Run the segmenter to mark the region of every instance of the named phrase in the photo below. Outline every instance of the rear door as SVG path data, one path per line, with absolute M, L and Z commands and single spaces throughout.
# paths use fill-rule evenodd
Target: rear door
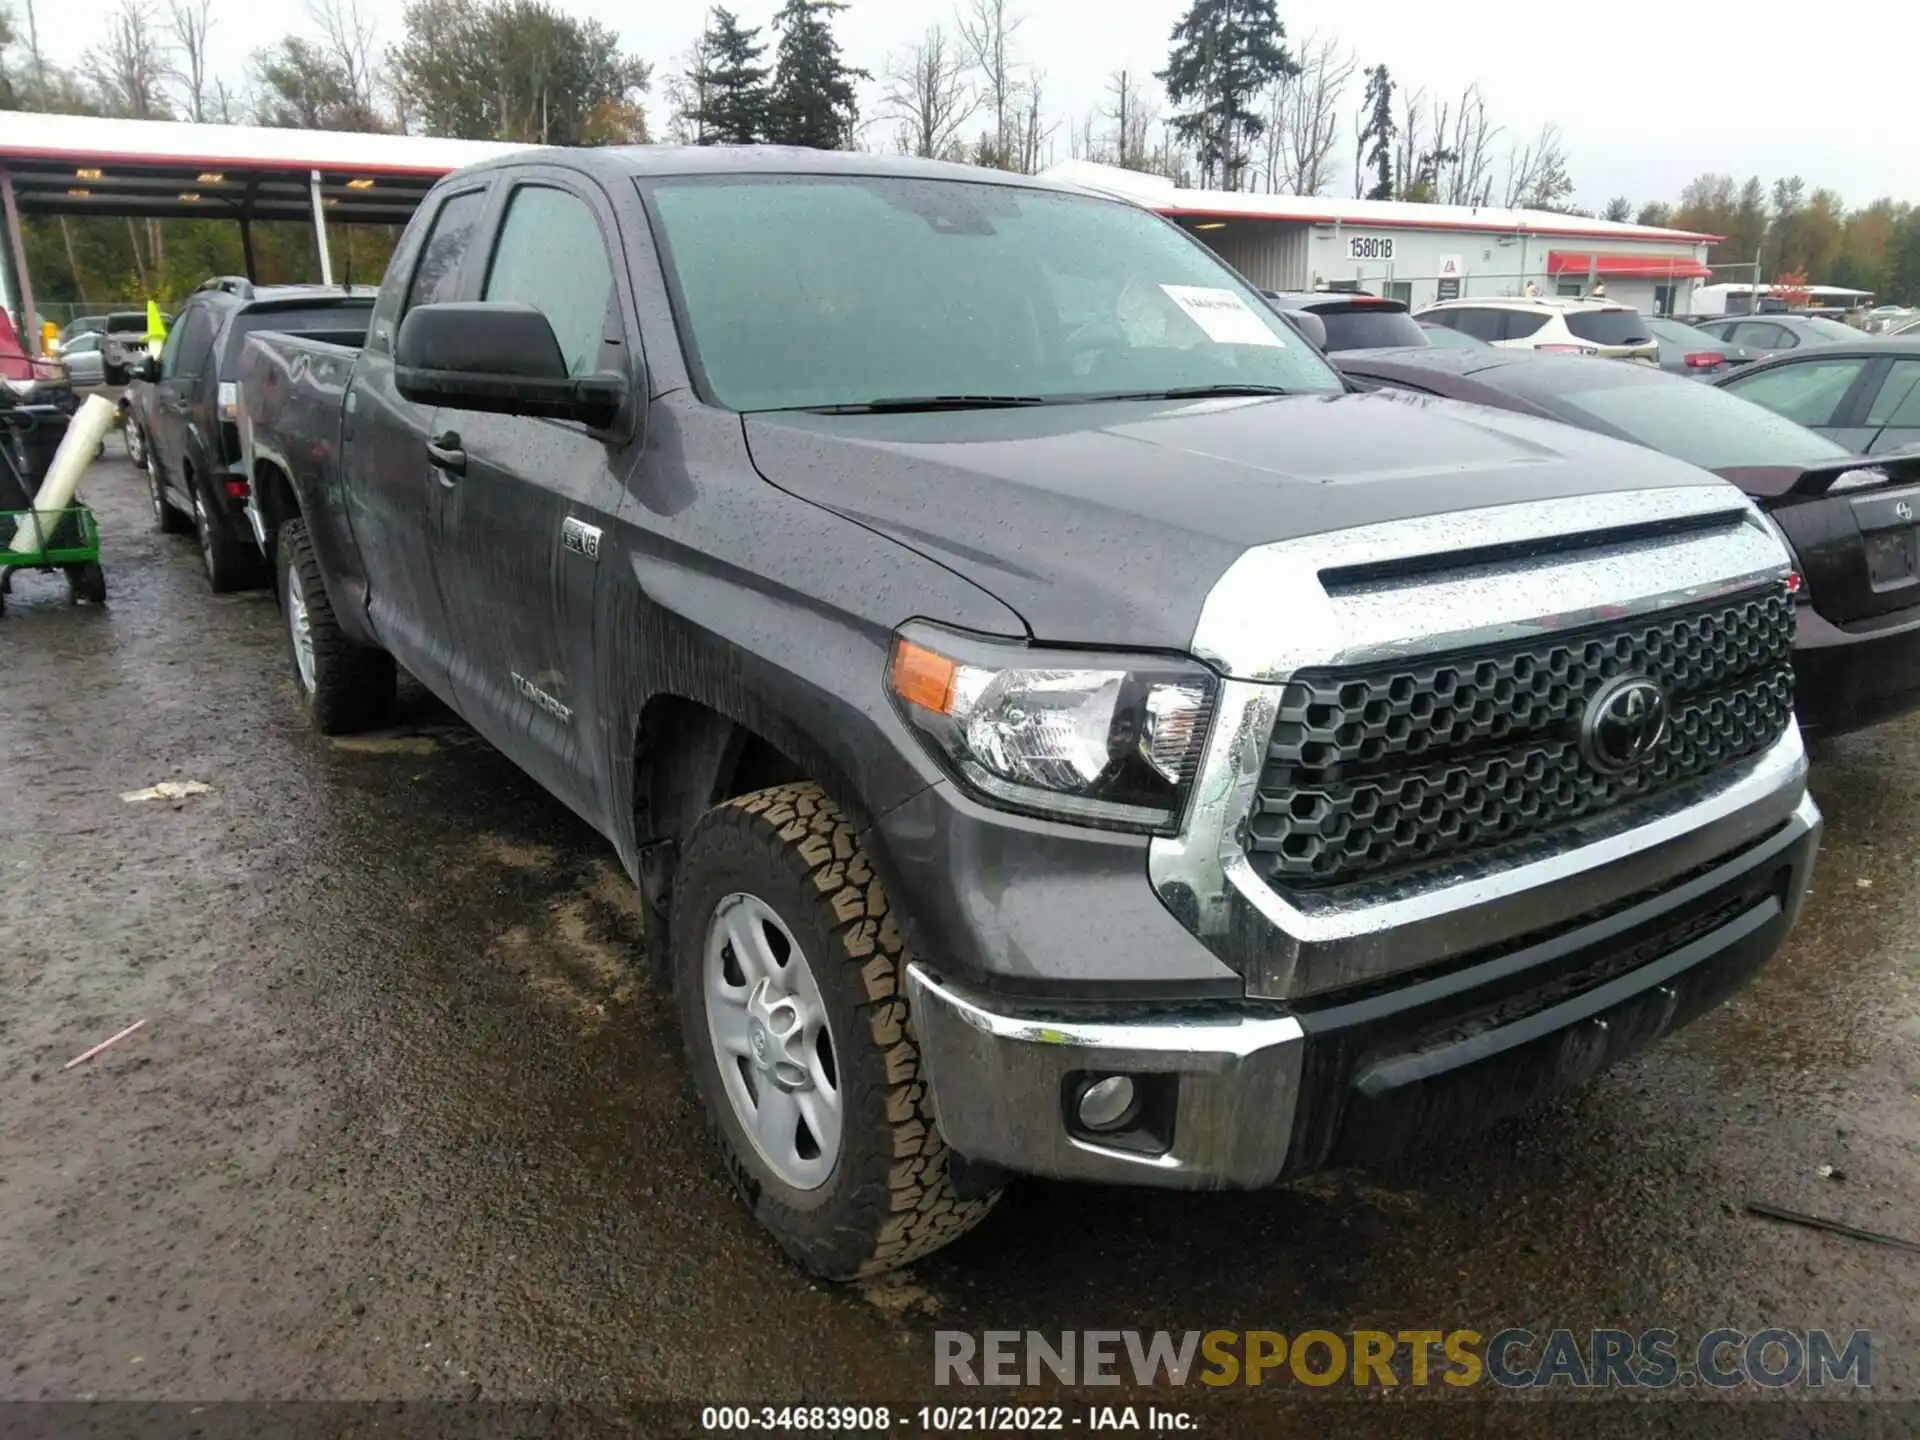
M 491 184 L 486 180 L 441 194 L 430 216 L 423 215 L 417 247 L 395 256 L 344 404 L 342 436 L 354 482 L 348 487 L 348 513 L 366 573 L 369 617 L 380 640 L 412 674 L 451 702 L 449 671 L 453 634 L 433 566 L 450 479 L 436 467 L 427 449 L 435 412 L 400 395 L 394 384 L 393 343 L 406 312 L 416 305 L 466 299 L 470 275 L 478 276 L 477 242 Z
M 607 822 L 601 697 L 595 692 L 594 633 L 601 536 L 609 532 L 638 452 L 633 423 L 602 432 L 576 422 L 442 409 L 435 418 L 437 444 L 464 455 L 464 472 L 448 477 L 447 538 L 437 562 L 456 636 L 452 680 L 461 710 L 492 742 L 597 827 Z M 499 203 L 480 298 L 529 304 L 546 314 L 573 375 L 623 372 L 636 393 L 631 414 L 642 408 L 644 367 L 613 209 L 595 183 L 571 171 L 542 166 L 514 172 Z
M 169 330 L 160 354 L 160 377 L 155 384 L 149 418 L 149 452 L 156 460 L 170 490 L 177 495 L 182 509 L 191 509 L 192 495 L 189 474 L 194 455 L 192 441 L 192 401 L 199 377 L 207 367 L 214 336 L 214 317 L 207 302 L 188 303 Z

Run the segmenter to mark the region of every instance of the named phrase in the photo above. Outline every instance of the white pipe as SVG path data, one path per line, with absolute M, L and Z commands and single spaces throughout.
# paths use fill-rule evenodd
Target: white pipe
M 30 518 L 23 516 L 9 545 L 10 553 L 23 553 L 42 549 L 44 538 L 49 537 L 62 518 L 59 513 L 69 507 L 80 480 L 116 417 L 116 405 L 97 393 L 84 402 L 70 422 L 41 487 L 32 502 L 32 509 L 41 517 L 37 527 Z
M 310 192 L 314 224 L 319 256 L 322 284 L 330 288 L 333 284 L 330 252 L 321 186 L 321 174 L 317 169 L 310 171 Z

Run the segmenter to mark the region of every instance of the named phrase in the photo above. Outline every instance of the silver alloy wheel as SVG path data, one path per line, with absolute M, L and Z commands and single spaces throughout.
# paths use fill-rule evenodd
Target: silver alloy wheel
M 736 1118 L 758 1154 L 779 1179 L 798 1190 L 813 1190 L 826 1182 L 835 1167 L 841 1140 L 844 1110 L 838 1070 L 838 1052 L 822 998 L 807 958 L 787 926 L 766 902 L 741 892 L 722 897 L 711 917 L 705 950 L 705 1004 L 709 1034 L 722 1081 Z
M 296 666 L 303 689 L 310 696 L 316 689 L 316 665 L 309 618 L 297 571 L 289 566 L 287 584 L 287 603 L 285 608 Z
M 130 460 L 136 464 L 143 464 L 146 459 L 144 444 L 136 422 L 129 416 L 122 421 L 123 438 Z

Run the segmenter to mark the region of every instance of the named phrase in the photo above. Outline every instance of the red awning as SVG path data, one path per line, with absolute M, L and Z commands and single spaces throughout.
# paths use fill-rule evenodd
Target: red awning
M 1694 257 L 1633 254 L 1592 254 L 1587 252 L 1549 251 L 1546 271 L 1551 275 L 1592 273 L 1605 277 L 1630 277 L 1663 279 L 1684 278 L 1711 279 L 1712 272 Z

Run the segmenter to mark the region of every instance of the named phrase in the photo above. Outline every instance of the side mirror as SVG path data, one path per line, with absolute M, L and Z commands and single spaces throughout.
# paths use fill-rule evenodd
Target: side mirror
M 1301 310 L 1282 311 L 1284 316 L 1312 347 L 1324 354 L 1327 344 L 1327 334 L 1323 319 L 1314 312 Z
M 627 380 L 617 373 L 572 377 L 547 317 L 533 306 L 511 302 L 425 304 L 407 313 L 395 342 L 395 385 L 401 396 L 420 404 L 505 414 L 575 420 L 596 428 L 607 428 L 616 421 L 627 396 Z

